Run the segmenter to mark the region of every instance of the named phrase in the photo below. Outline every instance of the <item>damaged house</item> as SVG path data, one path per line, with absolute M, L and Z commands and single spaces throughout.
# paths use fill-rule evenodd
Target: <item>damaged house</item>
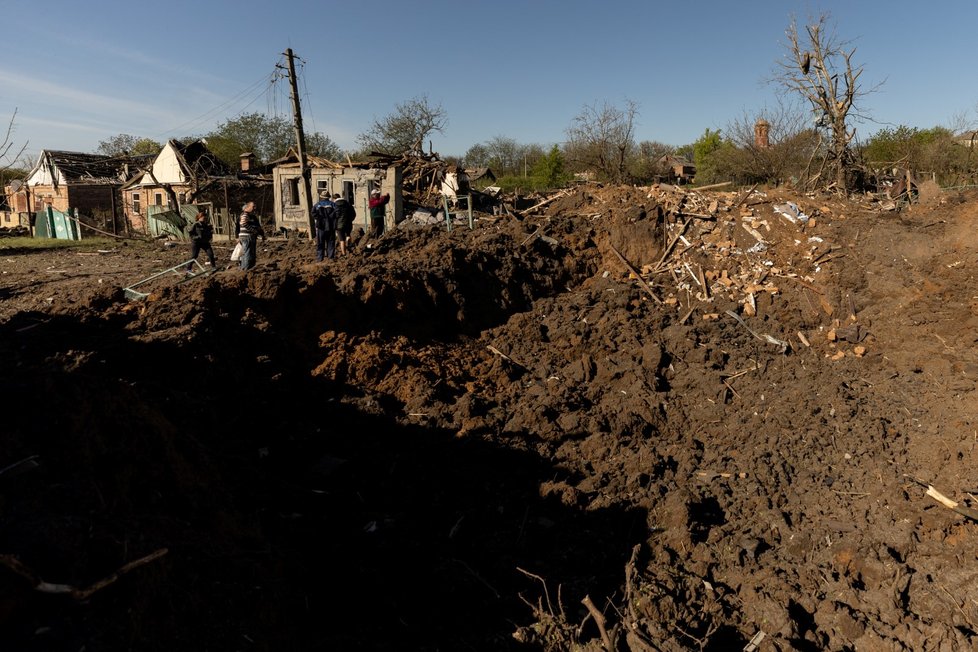
M 393 163 L 380 168 L 374 163 L 350 163 L 343 165 L 318 156 L 307 156 L 307 161 L 312 199 L 314 204 L 323 191 L 342 196 L 352 204 L 357 214 L 354 227 L 369 230 L 369 214 L 368 203 L 370 192 L 377 188 L 382 194 L 389 194 L 391 198 L 386 208 L 385 226 L 389 229 L 403 220 L 402 167 Z M 309 233 L 310 208 L 306 204 L 301 181 L 300 164 L 297 154 L 291 149 L 286 156 L 273 163 L 275 229 Z
M 271 196 L 271 180 L 255 170 L 253 154 L 242 155 L 240 171 L 234 171 L 208 149 L 205 140 L 196 140 L 187 144 L 171 138 L 158 155 L 122 188 L 126 216 L 134 229 L 155 236 L 170 234 L 182 237 L 182 226 L 192 221 L 197 210 L 205 210 L 211 217 L 216 235 L 234 236 L 233 225 L 243 203 L 255 201 L 259 214 L 268 209 Z
M 696 174 L 696 166 L 682 158 L 671 155 L 666 155 L 657 160 L 657 165 L 661 173 L 660 179 L 669 183 L 682 184 L 692 183 Z
M 9 206 L 9 220 L 23 226 L 33 223 L 32 215 L 49 209 L 63 213 L 77 211 L 79 222 L 110 234 L 124 233 L 126 229 L 125 215 L 120 202 L 119 190 L 137 169 L 141 157 L 108 157 L 104 155 L 45 149 L 40 152 L 37 162 L 23 182 L 8 185 L 5 192 Z

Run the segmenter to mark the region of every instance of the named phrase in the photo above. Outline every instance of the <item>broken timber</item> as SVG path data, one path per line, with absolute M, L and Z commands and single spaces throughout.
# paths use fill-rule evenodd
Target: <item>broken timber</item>
M 543 207 L 562 197 L 569 195 L 572 190 L 564 190 L 530 207 L 523 212 L 524 214 L 528 214 L 532 213 L 538 209 Z
M 636 278 L 642 286 L 657 303 L 662 304 L 662 300 L 655 294 L 651 287 L 641 276 L 631 263 L 628 262 L 625 258 L 613 245 L 609 245 L 611 249 L 621 261 Z
M 914 482 L 926 488 L 925 495 L 929 496 L 933 498 L 944 506 L 974 521 L 978 521 L 978 510 L 967 507 L 949 498 L 937 490 L 930 484 L 908 475 L 905 475 Z
M 679 232 L 667 246 L 655 267 L 656 271 L 659 271 L 663 263 L 675 245 L 684 234 L 689 225 L 692 221 L 693 217 L 690 217 L 682 226 Z M 620 258 L 622 254 L 618 254 Z M 616 250 L 615 253 L 619 253 Z
M 161 548 L 145 556 L 127 563 L 111 574 L 85 588 L 79 588 L 71 585 L 47 582 L 36 576 L 34 572 L 23 564 L 14 555 L 0 555 L 0 563 L 16 574 L 31 582 L 34 590 L 42 593 L 67 595 L 79 601 L 86 600 L 98 591 L 115 582 L 123 575 L 137 568 L 164 556 L 168 553 L 168 548 Z

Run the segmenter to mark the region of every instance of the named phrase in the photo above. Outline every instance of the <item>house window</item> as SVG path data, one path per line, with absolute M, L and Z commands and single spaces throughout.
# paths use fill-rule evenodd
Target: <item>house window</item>
M 161 193 L 155 193 L 154 196 L 154 204 L 158 206 L 162 206 L 163 204 L 163 194 Z
M 315 196 L 313 197 L 314 201 L 317 200 L 323 191 L 330 191 L 329 180 L 317 180 L 317 187 Z
M 132 210 L 134 214 L 140 214 L 140 201 L 141 201 L 139 193 L 132 193 Z
M 290 201 L 290 205 L 296 206 L 300 204 L 300 200 L 299 183 L 300 179 L 297 177 L 289 180 Z

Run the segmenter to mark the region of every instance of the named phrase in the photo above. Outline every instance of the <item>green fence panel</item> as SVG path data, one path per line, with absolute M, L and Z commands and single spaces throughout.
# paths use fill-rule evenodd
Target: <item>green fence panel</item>
M 147 212 L 150 235 L 156 237 L 165 235 L 172 238 L 183 241 L 190 240 L 186 229 L 193 223 L 199 207 L 192 204 L 187 204 L 180 207 L 180 212 L 161 206 L 150 205 Z
M 80 240 L 81 236 L 77 221 L 70 213 L 63 213 L 48 206 L 45 210 L 36 213 L 35 224 L 35 237 L 44 238 L 52 238 L 70 240 Z

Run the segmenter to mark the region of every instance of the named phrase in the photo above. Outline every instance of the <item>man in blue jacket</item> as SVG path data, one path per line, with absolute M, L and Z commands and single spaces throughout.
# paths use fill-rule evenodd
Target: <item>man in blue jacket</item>
M 337 220 L 336 205 L 331 201 L 329 192 L 324 190 L 320 194 L 320 200 L 314 206 L 312 211 L 316 229 L 316 259 L 319 263 L 325 258 L 334 259 L 336 254 L 336 224 Z

